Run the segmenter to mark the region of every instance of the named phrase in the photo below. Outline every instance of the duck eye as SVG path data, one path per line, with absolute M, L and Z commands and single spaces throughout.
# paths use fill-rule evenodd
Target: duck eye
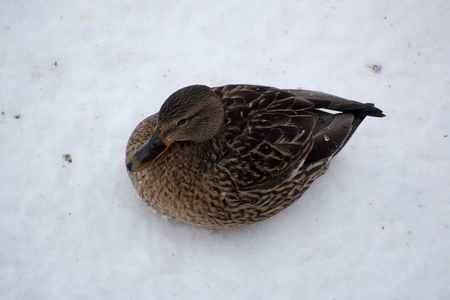
M 177 124 L 178 125 L 184 125 L 186 123 L 186 119 L 180 119 Z

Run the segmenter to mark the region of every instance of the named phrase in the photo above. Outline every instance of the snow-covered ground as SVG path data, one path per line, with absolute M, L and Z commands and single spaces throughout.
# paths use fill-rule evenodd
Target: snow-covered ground
M 450 129 L 449 96 L 450 2 L 445 0 L 323 1 L 116 1 L 27 1 L 5 0 L 0 2 L 0 294 L 0 299 L 450 299 Z M 367 118 L 344 149 L 333 161 L 327 174 L 317 180 L 297 203 L 265 222 L 237 229 L 215 230 L 191 227 L 152 212 L 139 198 L 127 176 L 124 163 L 125 146 L 130 133 L 144 117 L 157 112 L 164 100 L 175 90 L 195 82 L 215 86 L 230 83 L 247 83 L 318 90 L 365 102 L 373 102 L 387 114 L 385 119 Z

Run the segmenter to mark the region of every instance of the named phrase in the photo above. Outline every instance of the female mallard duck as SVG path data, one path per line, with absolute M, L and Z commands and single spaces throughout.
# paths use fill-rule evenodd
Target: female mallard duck
M 249 85 L 230 85 L 212 88 L 200 84 L 183 88 L 171 95 L 162 106 L 158 114 L 148 117 L 138 125 L 129 138 L 126 151 L 126 164 L 130 178 L 139 195 L 153 208 L 161 213 L 192 225 L 207 227 L 229 227 L 245 225 L 264 220 L 279 212 L 297 200 L 306 190 L 314 180 L 325 173 L 331 160 L 343 147 L 366 116 L 383 117 L 382 111 L 370 104 L 365 104 L 318 92 L 299 90 L 283 90 L 270 87 Z M 334 110 L 340 113 L 333 114 L 320 109 Z

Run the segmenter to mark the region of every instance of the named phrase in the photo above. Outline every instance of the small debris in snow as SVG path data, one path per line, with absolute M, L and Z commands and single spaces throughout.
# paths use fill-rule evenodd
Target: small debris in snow
M 381 72 L 382 68 L 382 66 L 381 65 L 377 65 L 373 64 L 375 65 L 370 65 L 366 66 L 368 67 L 374 71 L 374 73 L 378 74 L 379 73 Z
M 63 157 L 64 158 L 66 162 L 71 163 L 72 163 L 72 158 L 70 154 L 63 154 L 62 158 Z

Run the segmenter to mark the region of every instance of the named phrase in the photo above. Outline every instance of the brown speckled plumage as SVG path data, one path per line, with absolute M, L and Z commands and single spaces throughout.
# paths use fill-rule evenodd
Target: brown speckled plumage
M 366 116 L 383 117 L 382 112 L 371 104 L 365 104 L 318 92 L 299 90 L 282 90 L 270 87 L 247 85 L 228 85 L 211 89 L 204 86 L 190 86 L 177 91 L 164 103 L 159 113 L 147 118 L 139 124 L 130 137 L 126 150 L 128 174 L 139 195 L 153 208 L 161 213 L 192 225 L 208 227 L 228 227 L 245 225 L 264 220 L 279 212 L 297 200 L 315 180 L 327 170 L 331 158 L 339 152 Z M 149 146 L 155 152 L 150 162 L 142 163 L 143 151 L 148 152 Z M 157 136 L 158 141 L 140 147 L 151 138 Z M 334 114 L 319 110 L 322 108 L 339 112 Z

